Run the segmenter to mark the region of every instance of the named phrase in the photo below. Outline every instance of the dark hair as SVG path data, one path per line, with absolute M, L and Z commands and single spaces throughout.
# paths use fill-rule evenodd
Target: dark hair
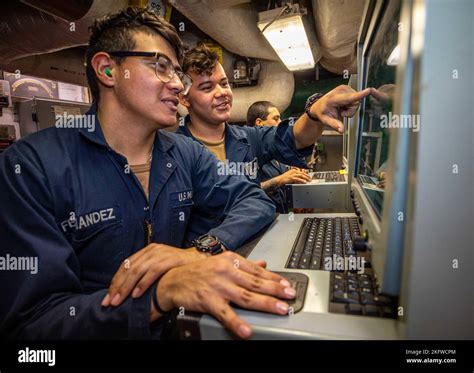
M 194 48 L 187 50 L 184 55 L 183 67 L 183 72 L 188 73 L 186 72 L 191 71 L 201 76 L 204 73 L 209 76 L 212 75 L 212 71 L 216 65 L 219 59 L 218 54 L 202 44 Z
M 269 113 L 269 109 L 276 106 L 272 103 L 268 101 L 257 101 L 252 104 L 249 108 L 247 114 L 247 125 L 250 126 L 255 126 L 256 123 L 255 123 L 257 119 L 267 120 L 266 119 Z
M 134 49 L 136 45 L 134 34 L 138 32 L 143 32 L 149 35 L 158 35 L 162 37 L 171 44 L 176 54 L 177 59 L 181 64 L 183 56 L 183 45 L 174 27 L 169 23 L 155 13 L 147 9 L 135 8 L 129 7 L 115 14 L 110 14 L 96 20 L 93 26 L 88 29 L 91 34 L 88 47 L 86 53 L 86 70 L 87 78 L 93 98 L 97 103 L 99 100 L 99 89 L 96 74 L 91 64 L 92 57 L 97 53 L 101 51 L 107 52 L 116 51 L 130 51 Z M 111 57 L 119 64 L 122 62 L 123 58 L 115 57 Z

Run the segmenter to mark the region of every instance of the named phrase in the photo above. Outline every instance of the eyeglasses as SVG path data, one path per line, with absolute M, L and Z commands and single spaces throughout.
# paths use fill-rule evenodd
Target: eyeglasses
M 180 70 L 176 69 L 170 59 L 165 55 L 161 53 L 157 52 L 124 51 L 115 51 L 111 52 L 108 52 L 109 55 L 117 57 L 151 57 L 156 59 L 155 63 L 155 70 L 157 78 L 164 83 L 167 83 L 171 81 L 176 74 L 184 86 L 184 90 L 182 92 L 185 96 L 189 91 L 193 82 L 191 77 Z

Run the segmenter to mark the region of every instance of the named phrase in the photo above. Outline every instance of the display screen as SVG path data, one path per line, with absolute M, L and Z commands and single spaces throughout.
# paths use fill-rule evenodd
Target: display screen
M 366 52 L 365 60 L 367 77 L 366 82 L 366 87 L 371 87 L 376 89 L 375 93 L 366 98 L 363 106 L 361 134 L 360 132 L 360 148 L 358 163 L 358 180 L 371 203 L 377 215 L 381 218 L 385 187 L 390 178 L 387 172 L 387 164 L 389 152 L 390 123 L 393 115 L 393 99 L 395 90 L 398 43 L 400 6 L 387 9 L 387 13 L 382 17 L 382 21 L 378 27 L 371 45 Z

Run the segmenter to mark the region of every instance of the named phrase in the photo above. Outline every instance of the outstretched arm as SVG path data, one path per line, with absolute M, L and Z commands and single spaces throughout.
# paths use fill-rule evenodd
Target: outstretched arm
M 321 136 L 326 125 L 341 133 L 345 130 L 342 121 L 342 117 L 351 117 L 356 113 L 360 101 L 371 93 L 371 87 L 359 92 L 346 85 L 340 85 L 326 94 L 318 100 L 311 106 L 310 111 L 311 116 L 318 119 L 317 121 L 313 120 L 305 113 L 296 121 L 294 128 L 294 136 L 297 149 L 301 149 L 309 146 L 315 143 Z

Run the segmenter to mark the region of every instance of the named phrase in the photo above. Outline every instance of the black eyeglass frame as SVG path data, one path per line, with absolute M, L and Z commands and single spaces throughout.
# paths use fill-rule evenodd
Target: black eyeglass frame
M 191 87 L 193 82 L 191 77 L 185 73 L 180 70 L 176 69 L 169 57 L 164 54 L 157 51 L 155 52 L 131 51 L 110 51 L 112 52 L 107 52 L 110 56 L 126 58 L 124 57 L 149 57 L 153 58 L 157 60 L 161 57 L 168 61 L 171 68 L 171 74 L 168 81 L 163 80 L 160 76 L 157 70 L 157 65 L 155 68 L 155 72 L 157 76 L 163 83 L 167 83 L 172 80 L 176 74 L 182 83 L 183 83 L 184 89 L 182 93 L 186 95 Z M 188 78 L 188 82 L 184 81 Z

